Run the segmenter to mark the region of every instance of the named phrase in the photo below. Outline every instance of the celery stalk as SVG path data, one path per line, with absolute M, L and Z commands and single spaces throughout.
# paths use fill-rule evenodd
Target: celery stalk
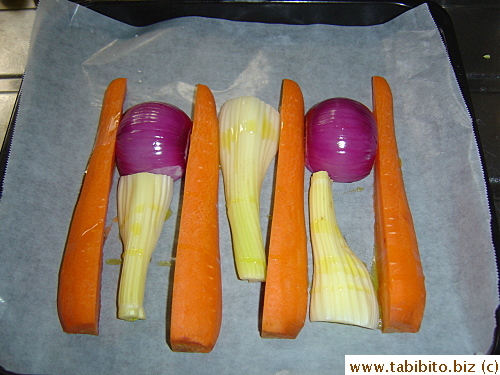
M 118 215 L 120 234 L 124 248 L 120 282 L 118 296 L 118 318 L 129 321 L 146 318 L 143 305 L 145 287 L 149 262 L 159 237 L 171 203 L 173 188 L 173 179 L 166 175 L 154 174 L 145 172 L 120 177 L 118 185 Z
M 379 319 L 379 308 L 372 280 L 366 266 L 349 247 L 338 226 L 334 209 L 332 189 L 332 182 L 327 172 L 321 171 L 312 175 L 309 198 L 310 204 L 310 226 L 313 255 L 313 283 L 311 292 L 310 313 L 310 320 L 340 323 L 354 325 L 374 329 L 378 327 Z
M 266 271 L 266 257 L 263 242 L 262 230 L 260 224 L 260 195 L 262 183 L 270 164 L 277 152 L 280 128 L 279 112 L 271 106 L 252 96 L 245 96 L 231 99 L 222 106 L 219 116 L 220 129 L 221 165 L 224 181 L 227 212 L 232 234 L 233 249 L 238 276 L 241 280 L 256 281 L 265 281 Z

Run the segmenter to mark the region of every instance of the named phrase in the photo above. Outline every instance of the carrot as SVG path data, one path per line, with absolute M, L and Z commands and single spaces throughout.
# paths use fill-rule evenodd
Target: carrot
M 122 116 L 122 111 L 127 89 L 127 82 L 125 78 L 118 78 L 110 83 L 105 93 L 95 143 L 87 167 L 71 222 L 60 269 L 57 302 L 59 318 L 64 332 L 98 335 L 100 304 L 100 289 L 102 265 L 102 250 L 105 238 L 105 229 L 108 200 L 113 179 L 115 163 L 114 153 L 117 128 Z
M 381 308 L 382 326 L 382 332 L 419 332 L 425 308 L 426 296 L 424 278 L 412 216 L 406 195 L 398 151 L 394 126 L 392 93 L 389 85 L 383 77 L 373 77 L 372 81 L 374 114 L 376 119 L 378 131 L 378 150 L 374 167 L 375 248 L 375 262 L 377 270 L 378 288 L 378 297 Z
M 178 352 L 210 352 L 215 345 L 219 335 L 222 317 L 222 288 L 219 247 L 218 200 L 219 172 L 219 132 L 215 100 L 210 89 L 206 86 L 199 84 L 196 91 L 193 124 L 185 175 L 183 198 L 173 282 L 170 330 L 170 342 L 172 350 Z
M 295 81 L 284 79 L 282 88 L 280 113 L 281 119 L 281 130 L 279 144 L 269 247 L 267 277 L 265 285 L 261 335 L 265 338 L 277 338 L 294 339 L 299 333 L 303 327 L 307 311 L 308 291 L 308 276 L 307 239 L 305 221 L 304 198 L 304 181 L 305 157 L 304 134 L 305 129 L 304 114 L 304 101 L 300 87 Z

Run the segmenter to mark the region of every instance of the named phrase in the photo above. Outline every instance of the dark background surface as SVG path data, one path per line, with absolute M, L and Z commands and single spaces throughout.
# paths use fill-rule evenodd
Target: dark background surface
M 475 115 L 487 173 L 498 217 L 500 212 L 500 0 L 435 0 L 446 9 L 453 22 L 471 95 L 473 110 Z

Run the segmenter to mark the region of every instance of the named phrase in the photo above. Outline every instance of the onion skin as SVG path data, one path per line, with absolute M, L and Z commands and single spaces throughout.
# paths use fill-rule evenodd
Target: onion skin
M 189 137 L 192 125 L 191 119 L 180 109 L 172 105 L 159 102 L 145 102 L 129 108 L 124 115 L 118 129 L 116 145 L 116 162 L 118 170 L 121 176 L 144 172 L 167 175 L 177 180 L 183 176 L 186 163 L 186 157 Z
M 347 183 L 358 181 L 368 176 L 372 169 L 377 149 L 377 130 L 374 116 L 370 110 L 360 102 L 346 98 L 329 98 L 315 105 L 306 113 L 306 166 L 311 172 L 326 171 L 333 181 Z

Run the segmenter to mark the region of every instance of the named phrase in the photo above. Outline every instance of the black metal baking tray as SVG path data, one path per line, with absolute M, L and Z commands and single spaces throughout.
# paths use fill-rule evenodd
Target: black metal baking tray
M 383 23 L 397 16 L 403 12 L 422 3 L 422 0 L 389 1 L 372 0 L 328 1 L 323 0 L 315 1 L 277 1 L 271 0 L 254 2 L 236 1 L 186 0 L 182 1 L 142 0 L 121 1 L 117 0 L 71 0 L 74 2 L 105 15 L 134 26 L 143 26 L 168 19 L 185 16 L 197 16 L 221 18 L 237 21 L 243 21 L 273 23 L 302 24 L 318 23 L 350 26 L 371 25 Z
M 419 5 L 427 4 L 445 44 L 466 104 L 472 117 L 474 131 L 478 134 L 477 124 L 474 114 L 469 87 L 452 21 L 445 9 L 433 1 L 413 0 L 391 1 L 376 0 L 324 1 L 262 1 L 254 2 L 232 1 L 228 2 L 220 1 L 186 0 L 182 1 L 140 0 L 70 0 L 96 12 L 133 26 L 144 26 L 174 18 L 186 16 L 197 16 L 226 19 L 236 21 L 295 24 L 328 24 L 344 26 L 369 26 L 384 23 Z M 7 170 L 8 155 L 13 135 L 17 109 L 16 105 L 0 154 L 0 177 L 2 181 Z M 498 259 L 500 238 L 491 188 L 487 182 L 489 203 L 492 214 L 492 236 Z M 490 354 L 500 354 L 500 344 L 499 335 L 495 333 L 496 340 L 492 344 Z M 477 138 L 481 157 L 484 165 L 484 159 L 479 135 Z M 485 178 L 488 183 L 487 171 L 485 168 Z M 496 321 L 500 323 L 500 314 Z M 2 188 L 0 184 L 0 198 Z
M 466 104 L 471 115 L 483 165 L 486 165 L 471 97 L 469 86 L 452 20 L 444 8 L 434 1 L 413 0 L 393 1 L 361 0 L 339 1 L 284 1 L 236 2 L 187 0 L 183 1 L 139 0 L 128 1 L 110 0 L 71 0 L 74 2 L 107 16 L 134 26 L 144 26 L 169 19 L 185 16 L 198 16 L 219 18 L 237 21 L 296 24 L 328 24 L 344 26 L 370 26 L 387 22 L 408 10 L 423 4 L 427 4 L 445 44 Z M 492 237 L 498 260 L 500 253 L 500 235 L 492 190 L 489 184 L 487 168 L 484 169 L 492 220 L 491 225 Z M 495 339 L 490 350 L 490 354 L 500 354 L 500 333 L 495 332 Z M 500 326 L 500 307 L 497 312 L 497 332 Z M 500 266 L 497 261 L 497 266 L 500 271 Z

